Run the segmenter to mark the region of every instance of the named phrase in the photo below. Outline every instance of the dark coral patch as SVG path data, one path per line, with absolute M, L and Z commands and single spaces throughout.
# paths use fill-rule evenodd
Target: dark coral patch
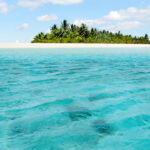
M 104 121 L 105 120 L 98 120 L 93 123 L 93 127 L 96 131 L 97 132 L 101 135 L 107 135 L 112 134 L 113 130 L 114 130 L 112 126 Z
M 86 119 L 92 116 L 91 112 L 88 110 L 84 108 L 72 108 L 71 110 L 70 108 L 69 115 L 70 119 L 73 121 L 77 121 L 81 119 Z
M 11 136 L 15 136 L 23 134 L 26 132 L 25 128 L 21 127 L 23 126 L 17 125 L 16 124 L 11 126 L 10 134 Z

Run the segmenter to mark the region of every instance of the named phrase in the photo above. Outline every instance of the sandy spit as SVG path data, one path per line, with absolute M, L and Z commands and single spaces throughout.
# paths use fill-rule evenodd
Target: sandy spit
M 150 44 L 74 44 L 68 43 L 70 44 L 66 43 L 68 44 L 60 43 L 47 43 L 49 44 L 45 43 L 0 43 L 0 48 L 150 48 Z

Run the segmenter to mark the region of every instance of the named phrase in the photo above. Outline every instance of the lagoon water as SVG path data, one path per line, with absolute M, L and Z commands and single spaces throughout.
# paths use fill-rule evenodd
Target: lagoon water
M 46 53 L 47 49 L 44 53 L 27 52 L 19 53 L 17 49 L 15 52 L 10 50 L 0 50 L 0 150 L 148 150 L 150 147 L 150 54 L 124 54 L 92 54 L 94 55 L 86 54 L 83 55 L 79 54 L 75 55 L 65 54 L 58 55 Z

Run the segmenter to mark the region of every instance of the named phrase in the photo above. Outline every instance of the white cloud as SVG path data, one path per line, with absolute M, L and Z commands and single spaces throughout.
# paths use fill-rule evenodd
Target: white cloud
M 23 7 L 27 7 L 31 9 L 33 9 L 37 7 L 38 7 L 43 4 L 41 1 L 37 1 L 23 0 L 19 0 L 18 3 L 19 6 Z
M 16 30 L 23 30 L 28 28 L 29 26 L 29 24 L 25 23 L 21 25 L 17 27 L 16 26 Z
M 100 28 L 102 31 L 103 29 L 108 31 L 115 32 L 125 30 L 127 30 L 140 27 L 140 26 L 143 24 L 137 21 L 128 21 L 130 22 L 126 22 L 118 23 L 118 24 L 105 27 Z
M 4 1 L 0 0 L 0 13 L 4 14 L 8 12 L 8 4 Z
M 47 2 L 49 2 L 53 4 L 60 4 L 64 5 L 77 4 L 83 2 L 83 0 L 47 0 Z
M 112 21 L 119 21 L 129 18 L 129 17 L 126 13 L 122 13 L 122 9 L 120 12 L 116 11 L 111 11 L 108 15 L 103 17 L 103 20 L 107 22 Z
M 134 7 L 130 7 L 130 8 L 123 10 L 123 9 L 119 11 L 112 11 L 107 15 L 103 17 L 97 19 L 91 20 L 75 20 L 74 24 L 75 23 L 77 25 L 81 25 L 83 23 L 87 24 L 89 26 L 95 26 L 103 24 L 107 24 L 112 22 L 115 21 L 120 21 L 127 20 L 131 19 L 137 21 L 145 21 L 150 20 L 150 7 L 148 7 L 144 9 L 138 9 Z
M 55 4 L 56 5 L 57 4 L 64 5 L 77 4 L 83 2 L 83 0 L 19 0 L 18 3 L 18 5 L 22 7 L 26 7 L 32 9 L 36 8 L 48 3 Z
M 46 22 L 56 20 L 59 18 L 54 14 L 50 14 L 52 15 L 47 15 L 39 16 L 37 19 L 37 21 L 42 22 Z

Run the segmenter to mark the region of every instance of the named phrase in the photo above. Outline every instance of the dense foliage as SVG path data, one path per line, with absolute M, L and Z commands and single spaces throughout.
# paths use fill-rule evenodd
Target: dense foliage
M 77 26 L 73 24 L 68 24 L 67 20 L 64 20 L 59 28 L 58 28 L 56 24 L 53 25 L 51 29 L 51 33 L 44 34 L 42 32 L 35 36 L 35 37 L 32 42 L 33 43 L 122 43 L 141 44 L 146 44 L 150 43 L 149 37 L 146 33 L 145 36 L 137 37 L 136 36 L 134 37 L 130 35 L 124 35 L 120 33 L 120 31 L 117 33 L 113 33 L 108 31 L 102 30 L 104 31 L 99 31 L 95 28 L 91 28 L 89 31 L 88 27 L 84 24 L 80 25 L 82 26 Z

